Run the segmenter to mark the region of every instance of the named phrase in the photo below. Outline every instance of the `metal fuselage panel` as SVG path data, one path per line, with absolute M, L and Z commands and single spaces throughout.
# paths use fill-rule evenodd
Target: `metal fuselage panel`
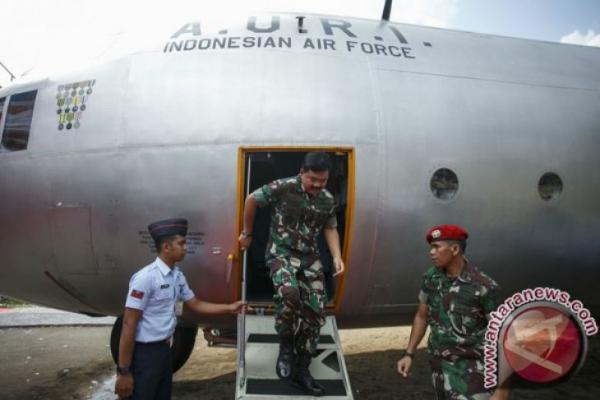
M 3 265 L 0 269 L 0 293 L 64 309 L 120 315 L 131 274 L 155 258 L 146 229 L 148 222 L 165 217 L 187 217 L 190 221 L 190 251 L 181 266 L 198 297 L 215 302 L 229 302 L 238 297 L 226 257 L 237 249 L 237 154 L 240 146 L 353 146 L 356 164 L 354 217 L 344 293 L 339 309 L 340 325 L 390 323 L 413 313 L 422 274 L 429 264 L 424 232 L 433 224 L 458 223 L 470 230 L 468 258 L 500 283 L 506 295 L 525 287 L 548 286 L 565 289 L 591 307 L 600 305 L 600 297 L 591 284 L 599 278 L 600 247 L 590 243 L 600 219 L 599 177 L 595 173 L 600 167 L 600 51 L 595 49 L 345 18 L 305 16 L 301 34 L 294 15 L 257 18 L 255 25 L 241 24 L 224 34 L 185 29 L 151 51 L 138 53 L 106 65 L 24 86 L 4 88 L 0 97 L 33 88 L 38 90 L 27 151 L 0 153 L 0 217 L 5 227 L 0 234 Z M 56 102 L 59 85 L 95 79 L 79 129 L 58 130 Z M 439 168 L 450 168 L 457 174 L 460 186 L 455 198 L 444 202 L 431 195 L 430 176 Z M 545 203 L 536 192 L 541 174 L 555 171 L 565 183 L 560 199 Z M 210 322 L 187 315 L 191 321 Z

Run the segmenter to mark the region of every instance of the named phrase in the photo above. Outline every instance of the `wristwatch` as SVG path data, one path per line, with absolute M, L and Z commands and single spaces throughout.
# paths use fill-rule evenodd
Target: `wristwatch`
M 117 365 L 117 366 L 116 370 L 117 374 L 122 375 L 126 375 L 131 374 L 131 371 L 130 366 L 121 367 Z
M 404 351 L 401 357 L 402 358 L 404 358 L 406 356 L 411 357 L 409 358 L 414 359 L 414 353 L 408 352 L 409 351 Z
M 251 237 L 252 235 L 252 233 L 247 233 L 249 232 L 242 231 L 241 234 L 244 238 Z

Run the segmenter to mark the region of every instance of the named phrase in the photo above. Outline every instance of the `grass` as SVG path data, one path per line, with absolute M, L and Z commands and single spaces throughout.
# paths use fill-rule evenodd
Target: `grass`
M 25 302 L 18 300 L 2 296 L 0 296 L 0 308 L 11 308 L 24 307 L 29 306 L 29 304 Z

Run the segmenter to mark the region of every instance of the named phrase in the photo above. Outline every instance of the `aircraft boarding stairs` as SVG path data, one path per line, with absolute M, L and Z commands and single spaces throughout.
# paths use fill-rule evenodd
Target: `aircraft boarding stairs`
M 265 315 L 251 315 L 243 313 L 238 316 L 238 350 L 236 388 L 236 399 L 307 399 L 312 397 L 307 395 L 299 388 L 290 382 L 280 380 L 276 374 L 275 365 L 279 351 L 279 344 L 278 337 L 274 329 L 274 317 Z M 352 392 L 341 347 L 341 343 L 334 316 L 327 316 L 325 325 L 322 329 L 318 347 L 318 354 L 312 361 L 310 367 L 311 374 L 325 389 L 325 395 L 319 398 L 326 400 L 331 399 L 353 399 Z

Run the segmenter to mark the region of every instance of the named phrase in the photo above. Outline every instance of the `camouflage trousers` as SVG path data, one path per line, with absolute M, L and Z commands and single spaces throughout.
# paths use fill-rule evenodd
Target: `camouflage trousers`
M 325 324 L 324 307 L 326 300 L 324 285 L 323 265 L 318 259 L 304 269 L 299 259 L 294 257 L 285 258 L 279 257 L 270 259 L 266 262 L 270 269 L 274 288 L 275 318 L 275 328 L 280 337 L 285 338 L 293 337 L 297 356 L 308 355 L 315 356 L 321 327 Z
M 488 400 L 491 396 L 492 392 L 484 388 L 484 367 L 482 362 L 477 359 L 467 359 L 463 358 L 452 361 L 439 357 L 434 356 L 430 358 L 430 362 L 432 370 L 432 381 L 436 400 Z

